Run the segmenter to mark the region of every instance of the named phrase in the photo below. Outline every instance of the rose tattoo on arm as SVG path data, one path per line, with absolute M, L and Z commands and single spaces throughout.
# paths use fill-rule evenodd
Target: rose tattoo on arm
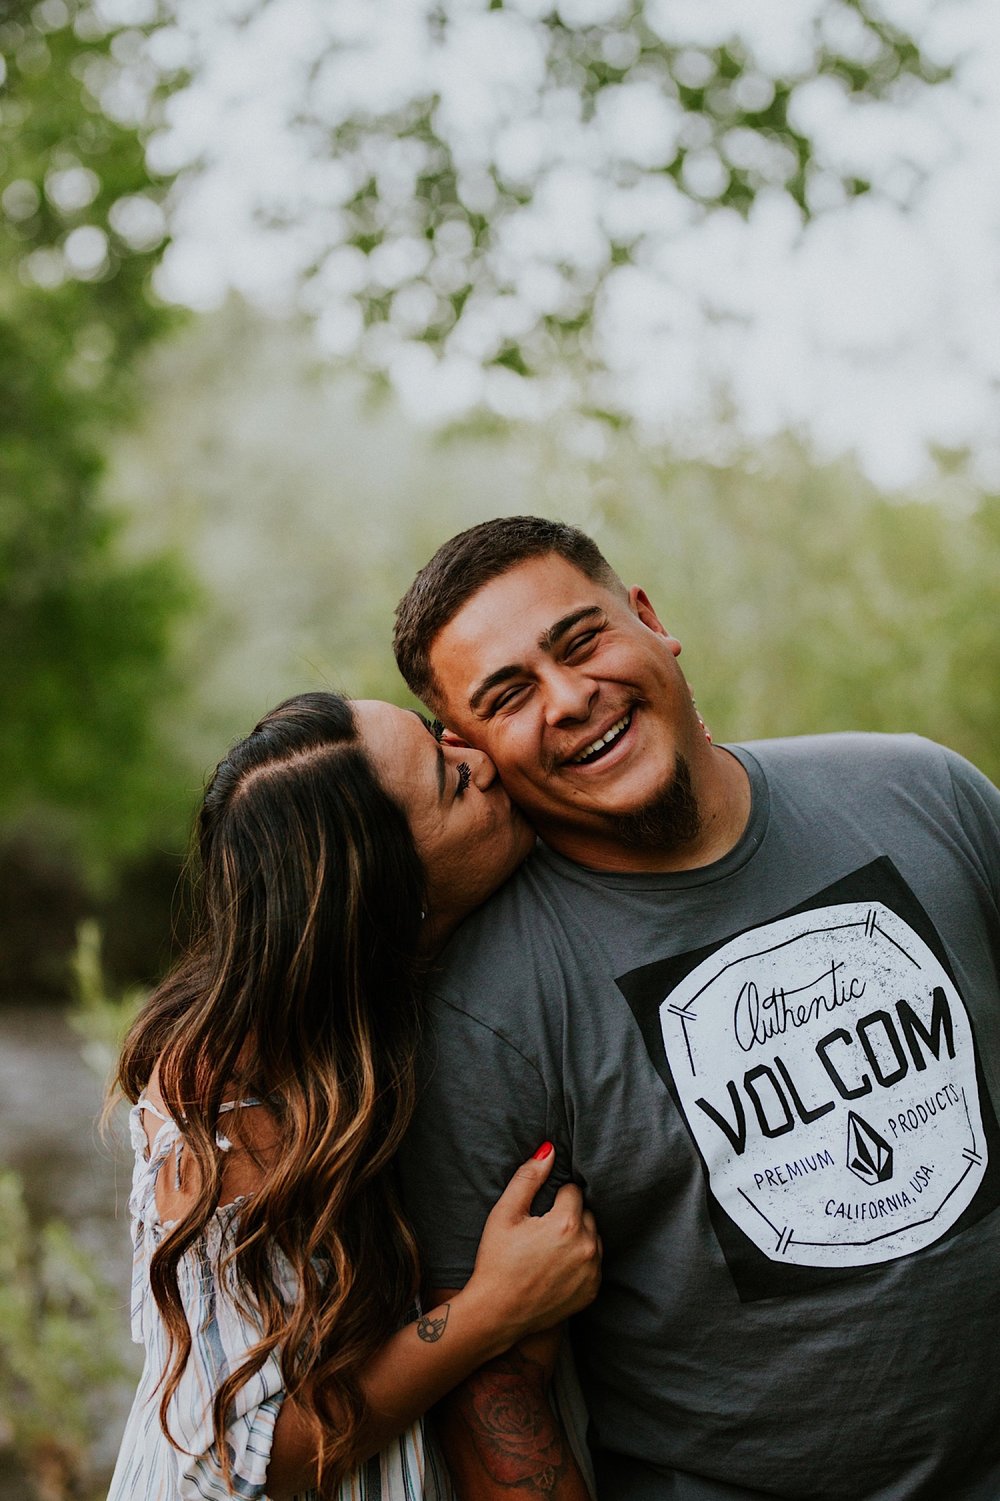
M 541 1365 L 516 1348 L 477 1372 L 458 1395 L 456 1414 L 466 1430 L 476 1456 L 494 1485 L 532 1495 L 545 1495 L 554 1491 L 567 1466 L 570 1450 L 548 1402 L 544 1369 Z

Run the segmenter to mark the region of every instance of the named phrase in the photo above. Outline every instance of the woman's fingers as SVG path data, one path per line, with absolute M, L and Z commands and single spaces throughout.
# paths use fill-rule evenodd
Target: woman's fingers
M 552 1171 L 555 1155 L 551 1143 L 546 1143 L 517 1170 L 486 1221 L 477 1256 L 474 1278 L 499 1327 L 507 1325 L 511 1343 L 529 1333 L 548 1328 L 586 1306 L 596 1295 L 600 1279 L 600 1244 L 593 1215 L 584 1205 L 582 1192 L 575 1183 L 560 1186 L 547 1213 L 531 1214 L 533 1201 Z
M 565 1183 L 556 1193 L 550 1214 L 558 1212 L 575 1223 L 580 1221 L 583 1211 L 583 1196 L 579 1186 L 573 1183 Z
M 513 1222 L 530 1214 L 532 1202 L 551 1172 L 556 1157 L 551 1142 L 544 1142 L 533 1156 L 516 1170 L 493 1210 L 498 1218 Z
M 594 1215 L 584 1204 L 582 1192 L 576 1184 L 567 1184 L 560 1188 L 548 1216 L 573 1263 L 573 1271 L 567 1266 L 566 1292 L 570 1295 L 570 1277 L 578 1279 L 579 1287 L 573 1298 L 576 1307 L 583 1306 L 594 1296 L 599 1280 L 603 1247 L 598 1233 Z

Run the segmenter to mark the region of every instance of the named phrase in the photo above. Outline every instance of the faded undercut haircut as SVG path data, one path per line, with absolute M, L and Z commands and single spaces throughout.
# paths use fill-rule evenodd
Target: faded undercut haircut
M 521 563 L 541 556 L 558 555 L 590 580 L 624 595 L 624 586 L 593 540 L 582 531 L 565 523 L 531 516 L 508 516 L 484 522 L 461 532 L 444 543 L 417 575 L 397 607 L 394 646 L 397 665 L 412 694 L 438 712 L 441 708 L 441 690 L 434 678 L 430 663 L 431 646 L 439 633 L 483 586 Z

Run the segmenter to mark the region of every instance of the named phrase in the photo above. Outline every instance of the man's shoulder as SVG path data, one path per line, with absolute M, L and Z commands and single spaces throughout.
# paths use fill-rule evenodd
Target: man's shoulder
M 940 755 L 945 748 L 916 733 L 891 733 L 846 730 L 832 732 L 742 741 L 736 742 L 756 754 L 774 755 L 797 760 L 801 759 L 888 758 Z
M 539 844 L 513 876 L 483 905 L 464 921 L 442 953 L 432 984 L 434 994 L 454 1004 L 462 1004 L 462 996 L 486 997 L 493 991 L 509 995 L 513 983 L 560 970 L 558 954 L 565 937 L 556 910 L 556 889 L 568 879 Z
M 954 755 L 937 743 L 917 734 L 844 731 L 822 734 L 742 741 L 733 746 L 735 752 L 743 751 L 751 756 L 770 774 L 786 773 L 807 776 L 834 774 L 883 776 L 894 771 L 929 774 L 935 777 L 947 776 L 948 757 Z
M 964 824 L 978 825 L 984 816 L 994 826 L 1000 813 L 1000 795 L 986 776 L 958 752 L 925 737 L 910 733 L 845 732 L 821 735 L 746 742 L 732 747 L 735 753 L 756 764 L 772 798 L 808 807 L 812 816 L 841 815 L 857 817 L 880 812 L 888 817 L 906 816 L 919 809 L 919 819 L 951 827 L 956 818 Z

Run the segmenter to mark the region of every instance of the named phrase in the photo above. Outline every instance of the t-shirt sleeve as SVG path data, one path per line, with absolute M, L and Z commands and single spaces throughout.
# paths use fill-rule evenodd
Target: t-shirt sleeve
M 421 1248 L 426 1285 L 438 1288 L 462 1287 L 471 1275 L 484 1222 L 517 1167 L 545 1140 L 553 1140 L 557 1155 L 552 1174 L 533 1205 L 536 1213 L 549 1209 L 557 1187 L 569 1177 L 568 1143 L 553 1113 L 541 1073 L 514 1043 L 453 1003 L 431 996 L 422 1060 L 420 1095 L 416 1114 L 399 1158 L 405 1203 Z
M 958 754 L 949 750 L 946 757 L 961 822 L 975 849 L 984 877 L 992 892 L 996 902 L 1000 907 L 1000 790 L 977 768 Z

